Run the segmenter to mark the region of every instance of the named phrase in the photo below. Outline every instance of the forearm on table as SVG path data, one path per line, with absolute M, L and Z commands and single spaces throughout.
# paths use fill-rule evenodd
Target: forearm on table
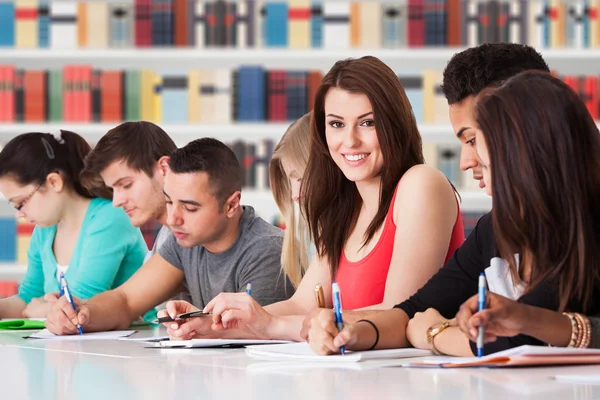
M 0 299 L 0 318 L 22 318 L 23 316 L 22 314 L 26 307 L 27 303 L 19 297 L 15 295 L 8 298 Z
M 361 319 L 369 320 L 376 326 L 379 333 L 379 337 L 376 348 L 377 349 L 402 348 L 411 347 L 406 337 L 406 330 L 409 320 L 408 316 L 402 309 L 394 308 L 390 310 L 380 311 L 361 311 L 356 316 L 357 323 Z M 371 348 L 375 342 L 376 338 L 376 330 L 368 323 L 363 322 L 355 324 L 357 342 L 351 347 L 356 350 L 365 350 Z
M 128 304 L 126 296 L 117 290 L 112 290 L 95 296 L 89 300 L 86 305 L 89 309 L 90 319 L 85 325 L 85 331 L 105 331 L 119 329 L 126 329 L 137 317 Z M 144 312 L 136 313 L 142 315 Z
M 292 297 L 290 299 L 270 304 L 263 308 L 272 315 L 276 317 L 291 315 L 302 315 L 307 314 L 312 310 L 307 310 L 299 305 Z
M 569 318 L 561 313 L 547 309 L 535 307 L 528 305 L 523 305 L 526 309 L 526 319 L 521 330 L 522 334 L 535 338 L 543 342 L 554 346 L 563 347 L 568 346 L 572 332 L 572 326 Z

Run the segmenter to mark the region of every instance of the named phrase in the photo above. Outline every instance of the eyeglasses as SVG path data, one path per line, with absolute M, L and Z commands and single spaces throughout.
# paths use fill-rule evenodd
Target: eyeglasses
M 22 208 L 26 205 L 36 192 L 40 189 L 42 185 L 40 184 L 38 187 L 22 200 L 19 205 L 13 205 L 13 206 L 17 211 L 21 211 Z

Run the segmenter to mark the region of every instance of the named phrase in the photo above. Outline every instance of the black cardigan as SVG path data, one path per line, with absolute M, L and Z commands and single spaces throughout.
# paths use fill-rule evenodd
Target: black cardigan
M 451 259 L 414 295 L 404 302 L 394 307 L 402 309 L 411 319 L 416 312 L 422 312 L 429 308 L 434 308 L 446 318 L 450 319 L 454 317 L 463 303 L 478 292 L 478 277 L 490 264 L 491 258 L 499 256 L 495 241 L 491 216 L 489 212 L 479 220 L 475 228 L 460 248 L 457 249 Z M 549 282 L 544 282 L 532 290 L 526 292 L 518 301 L 522 303 L 553 310 L 557 310 L 559 306 L 558 286 Z M 522 345 L 545 345 L 541 341 L 525 335 L 519 335 L 514 337 L 500 337 L 494 342 L 485 345 L 484 353 L 489 354 L 515 347 Z M 588 315 L 594 315 L 600 313 L 600 299 L 598 295 L 600 288 L 598 281 L 594 286 L 589 306 Z M 568 311 L 584 313 L 582 305 L 571 301 L 568 306 Z M 470 342 L 471 348 L 476 355 L 476 343 Z

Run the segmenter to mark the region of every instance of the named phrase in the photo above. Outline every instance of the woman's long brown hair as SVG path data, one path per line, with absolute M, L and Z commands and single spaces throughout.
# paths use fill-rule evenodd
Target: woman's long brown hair
M 361 93 L 367 96 L 373 109 L 375 126 L 384 161 L 384 165 L 380 173 L 381 180 L 379 207 L 365 234 L 363 243 L 367 244 L 382 225 L 389 208 L 397 183 L 405 172 L 414 165 L 424 163 L 422 151 L 422 142 L 411 106 L 398 77 L 385 63 L 374 57 L 369 56 L 358 59 L 339 60 L 324 77 L 316 94 L 311 129 L 312 146 L 303 186 L 305 197 L 302 206 L 319 256 L 327 259 L 330 266 L 331 277 L 335 279 L 342 253 L 347 240 L 357 220 L 362 203 L 355 183 L 348 180 L 334 162 L 329 152 L 325 136 L 325 98 L 329 90 L 334 87 L 353 93 Z
M 492 217 L 496 241 L 501 256 L 508 260 L 513 278 L 518 276 L 514 253 L 529 255 L 532 263 L 529 291 L 544 281 L 558 286 L 560 312 L 569 308 L 570 302 L 579 302 L 585 309 L 591 297 L 594 285 L 598 282 L 600 265 L 597 222 L 600 211 L 600 135 L 596 125 L 582 100 L 566 84 L 546 73 L 527 71 L 512 78 L 498 88 L 482 93 L 476 108 L 476 120 L 485 138 L 489 154 L 492 179 L 493 205 Z

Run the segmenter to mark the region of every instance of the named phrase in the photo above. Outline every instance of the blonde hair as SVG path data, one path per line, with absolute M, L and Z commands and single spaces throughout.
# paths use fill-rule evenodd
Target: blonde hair
M 284 234 L 283 246 L 281 258 L 282 269 L 294 286 L 298 286 L 308 266 L 309 261 L 308 248 L 310 243 L 306 220 L 301 213 L 297 218 L 288 177 L 283 169 L 282 159 L 294 164 L 297 169 L 297 173 L 302 176 L 308 163 L 310 151 L 310 119 L 312 113 L 308 113 L 291 124 L 275 148 L 269 166 L 270 182 L 272 193 L 285 221 L 286 227 Z

